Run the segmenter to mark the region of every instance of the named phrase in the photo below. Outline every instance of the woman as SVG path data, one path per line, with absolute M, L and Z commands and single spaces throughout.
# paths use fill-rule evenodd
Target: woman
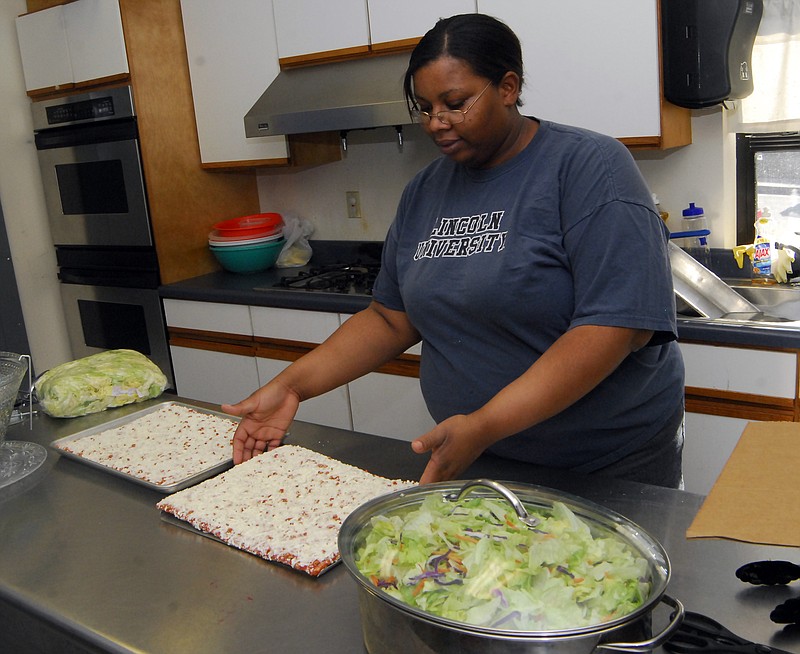
M 222 409 L 244 417 L 234 437 L 235 463 L 280 444 L 300 402 L 370 372 L 422 339 L 420 379 L 425 401 L 438 426 L 411 443 L 415 453 L 431 453 L 421 483 L 457 478 L 483 452 L 548 466 L 601 473 L 673 487 L 680 485 L 683 406 L 683 364 L 676 343 L 674 299 L 667 250 L 667 232 L 655 210 L 648 190 L 627 150 L 616 139 L 522 115 L 519 111 L 523 75 L 519 40 L 505 24 L 478 13 L 441 19 L 412 52 L 403 87 L 413 115 L 445 155 L 422 170 L 406 187 L 385 243 L 382 268 L 373 290 L 373 302 L 322 344 L 242 402 Z

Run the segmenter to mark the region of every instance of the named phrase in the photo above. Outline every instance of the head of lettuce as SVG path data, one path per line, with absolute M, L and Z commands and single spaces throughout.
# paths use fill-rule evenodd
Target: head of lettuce
M 165 389 L 167 380 L 159 367 L 139 352 L 126 349 L 115 349 L 106 351 L 62 364 L 43 373 L 35 383 L 35 392 L 41 408 L 49 415 L 55 417 L 74 417 L 99 412 L 111 407 L 115 407 L 158 397 Z

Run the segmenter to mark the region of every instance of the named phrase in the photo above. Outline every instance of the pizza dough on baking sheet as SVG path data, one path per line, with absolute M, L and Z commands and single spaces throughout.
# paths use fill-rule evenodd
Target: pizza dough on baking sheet
M 175 402 L 166 402 L 112 421 L 106 424 L 54 441 L 51 445 L 71 458 L 106 470 L 164 492 L 174 492 L 224 470 L 232 464 L 232 438 L 238 423 L 232 416 Z
M 340 559 L 337 540 L 340 526 L 349 513 L 365 502 L 380 495 L 414 485 L 410 482 L 383 478 L 300 446 L 285 445 L 253 458 L 213 478 L 179 492 L 159 502 L 157 507 L 228 544 L 268 560 L 285 564 L 317 577 Z

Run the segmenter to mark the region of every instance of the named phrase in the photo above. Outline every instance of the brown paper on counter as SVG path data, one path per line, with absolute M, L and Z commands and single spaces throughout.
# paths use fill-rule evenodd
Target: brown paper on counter
M 722 538 L 761 544 L 785 546 L 800 546 L 800 423 L 784 422 L 749 422 L 738 443 L 687 532 L 687 538 Z

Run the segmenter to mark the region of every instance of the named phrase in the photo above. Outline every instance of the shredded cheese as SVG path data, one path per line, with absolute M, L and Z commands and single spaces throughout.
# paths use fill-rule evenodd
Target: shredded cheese
M 232 440 L 237 423 L 233 420 L 177 404 L 167 403 L 155 411 L 117 427 L 64 442 L 59 447 L 65 451 L 159 486 L 169 486 L 190 478 L 232 458 Z
M 391 491 L 410 486 L 412 482 L 386 479 L 299 446 L 285 445 L 255 457 L 211 479 L 177 493 L 157 503 L 159 508 L 189 523 L 197 529 L 213 535 L 230 545 L 269 560 L 277 561 L 316 576 L 339 560 L 337 539 L 340 526 L 349 513 L 368 500 Z

